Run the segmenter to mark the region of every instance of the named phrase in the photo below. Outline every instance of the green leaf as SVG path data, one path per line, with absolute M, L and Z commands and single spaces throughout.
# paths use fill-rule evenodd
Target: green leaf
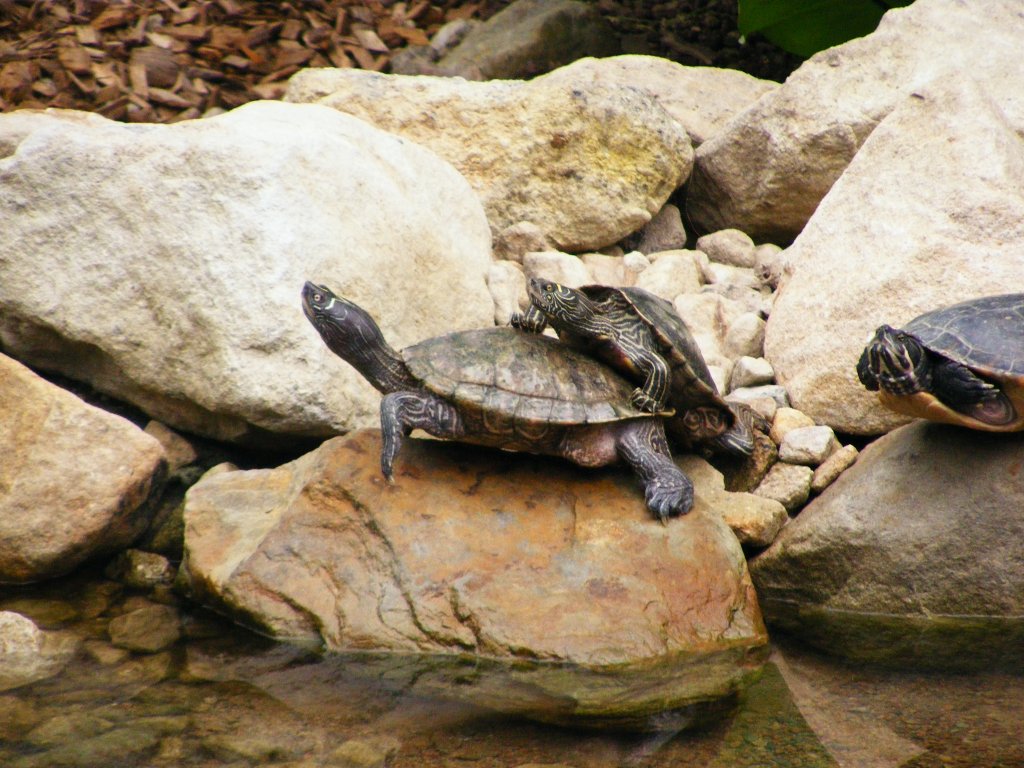
M 913 0 L 738 0 L 738 27 L 743 36 L 758 32 L 780 47 L 799 56 L 808 57 L 821 50 L 870 33 L 876 28 L 884 12 L 892 7 L 908 5 Z

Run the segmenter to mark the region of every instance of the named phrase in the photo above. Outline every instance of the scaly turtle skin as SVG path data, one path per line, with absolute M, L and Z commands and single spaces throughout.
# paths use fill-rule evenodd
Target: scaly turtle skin
M 397 352 L 386 343 L 378 326 L 366 311 L 324 287 L 307 282 L 302 290 L 303 311 L 328 346 L 381 392 L 382 472 L 389 481 L 393 479 L 393 464 L 405 435 L 415 427 L 442 438 L 545 455 L 560 456 L 582 466 L 597 467 L 625 461 L 643 483 L 648 508 L 661 520 L 688 512 L 693 504 L 693 485 L 673 462 L 664 432 L 663 415 L 640 411 L 630 404 L 631 385 L 600 363 L 573 351 L 553 339 L 522 334 L 504 327 L 460 332 L 432 338 Z
M 532 304 L 524 314 L 514 314 L 510 324 L 522 330 L 540 334 L 549 322 L 567 345 L 601 359 L 638 385 L 630 397 L 632 404 L 641 410 L 656 413 L 670 408 L 676 412 L 665 424 L 669 434 L 686 449 L 699 442 L 734 455 L 749 456 L 754 448 L 753 425 L 760 419 L 751 409 L 732 407 L 720 396 L 696 342 L 670 303 L 641 288 L 619 288 L 595 285 L 572 289 L 553 282 L 534 278 L 527 285 Z
M 878 328 L 857 363 L 858 377 L 867 389 L 878 392 L 880 401 L 892 410 L 909 415 L 986 431 L 1004 432 L 1024 430 L 1024 293 L 985 297 L 967 301 L 921 315 L 899 330 L 884 324 Z

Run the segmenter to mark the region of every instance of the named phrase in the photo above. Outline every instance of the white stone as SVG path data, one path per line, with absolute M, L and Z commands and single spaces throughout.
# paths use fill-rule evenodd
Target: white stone
M 763 95 L 779 87 L 779 83 L 758 79 L 737 70 L 698 66 L 684 66 L 663 58 L 641 55 L 625 55 L 598 59 L 592 58 L 581 59 L 557 71 L 557 76 L 578 84 L 591 82 L 608 85 L 615 84 L 642 89 L 650 93 L 669 114 L 685 127 L 696 146 L 722 130 L 729 120 Z
M 743 355 L 736 360 L 729 384 L 730 390 L 742 387 L 756 386 L 774 383 L 774 371 L 770 363 L 762 357 L 755 357 Z
M 798 409 L 787 407 L 779 407 L 771 422 L 770 438 L 778 445 L 782 444 L 788 432 L 795 429 L 815 426 L 815 421 Z
M 552 281 L 571 288 L 577 288 L 590 282 L 590 274 L 583 262 L 577 256 L 557 251 L 531 252 L 524 255 L 523 264 L 526 279 L 540 278 Z
M 623 286 L 632 285 L 635 281 L 635 274 L 626 270 L 623 257 L 608 255 L 601 253 L 588 253 L 580 255 L 580 259 L 586 267 L 589 273 L 588 283 L 613 286 Z
M 775 500 L 782 504 L 791 515 L 809 498 L 813 470 L 806 466 L 785 463 L 780 461 L 773 466 L 765 477 L 754 491 L 755 495 Z
M 860 383 L 854 369 L 868 337 L 882 322 L 897 328 L 921 313 L 974 297 L 1020 290 L 1024 261 L 1024 142 L 990 96 L 970 78 L 958 74 L 921 87 L 883 120 L 823 201 L 798 239 L 785 253 L 794 266 L 773 307 L 766 336 L 766 355 L 797 406 L 818 422 L 850 434 L 876 434 L 906 422 L 907 418 L 886 410 Z
M 737 229 L 725 229 L 704 235 L 697 240 L 696 245 L 697 249 L 704 252 L 712 262 L 745 268 L 753 268 L 755 264 L 755 246 L 753 240 L 743 232 Z
M 760 386 L 739 388 L 731 392 L 730 396 L 742 401 L 764 397 L 768 397 L 774 400 L 780 408 L 786 407 L 790 406 L 789 398 L 785 388 L 777 384 L 772 385 L 764 385 Z
M 750 312 L 745 312 L 735 319 L 729 326 L 724 339 L 723 348 L 726 355 L 732 359 L 736 359 L 742 356 L 757 357 L 763 356 L 763 351 L 766 321 L 757 314 Z
M 635 286 L 645 289 L 669 301 L 673 301 L 680 294 L 695 293 L 700 289 L 701 283 L 697 267 L 689 251 L 660 252 L 658 258 L 645 270 L 637 276 Z
M 783 249 L 773 243 L 765 243 L 755 247 L 754 258 L 754 272 L 758 279 L 766 286 L 773 290 L 777 288 L 784 274 L 787 262 Z
M 0 343 L 8 353 L 34 365 L 84 379 L 98 389 L 133 403 L 169 426 L 222 440 L 280 442 L 266 432 L 312 436 L 378 423 L 379 394 L 325 346 L 301 312 L 300 291 L 306 279 L 324 283 L 359 303 L 378 319 L 388 340 L 398 348 L 442 332 L 491 324 L 494 306 L 484 281 L 490 265 L 490 230 L 476 194 L 453 168 L 430 151 L 324 106 L 252 102 L 219 117 L 167 125 L 130 125 L 58 111 L 0 114 L 0 145 L 15 147 L 0 162 L 0 219 L 5 223 L 0 247 Z
M 981 82 L 994 107 L 1004 111 L 1012 131 L 1024 133 L 1024 69 L 1020 64 L 1020 42 L 1024 37 L 1024 17 L 1018 0 L 918 0 L 908 7 L 889 11 L 874 33 L 823 51 L 810 58 L 778 88 L 760 99 L 699 148 L 688 194 L 688 216 L 703 232 L 735 226 L 757 239 L 786 243 L 801 231 L 819 203 L 881 120 L 901 103 L 942 72 L 954 78 Z M 976 115 L 951 107 L 944 119 L 974 122 Z M 918 166 L 933 180 L 943 180 L 929 161 L 920 159 Z M 920 187 L 915 178 L 899 186 Z M 883 217 L 881 222 L 896 226 L 897 220 Z M 874 190 L 890 193 L 881 181 Z M 878 245 L 869 239 L 864 246 L 875 249 Z M 845 257 L 859 266 L 859 259 Z
M 779 447 L 779 459 L 784 462 L 814 467 L 818 466 L 828 458 L 838 447 L 833 430 L 829 427 L 821 425 L 794 428 L 787 432 Z
M 623 267 L 625 271 L 625 285 L 634 285 L 639 274 L 651 265 L 651 261 L 643 254 L 637 251 L 632 251 L 623 255 Z
M 510 225 L 495 235 L 493 253 L 495 259 L 516 261 L 521 263 L 524 253 L 532 251 L 544 251 L 553 249 L 554 245 L 536 224 L 526 221 Z
M 1 611 L 0 616 L 0 691 L 15 689 L 53 676 L 59 673 L 76 652 L 79 641 L 69 634 L 42 631 L 28 618 L 12 611 Z
M 494 303 L 494 321 L 497 326 L 507 325 L 512 314 L 519 312 L 529 304 L 529 299 L 526 288 L 526 279 L 523 269 L 518 263 L 510 261 L 495 261 L 488 270 L 487 279 L 487 284 Z
M 619 84 L 591 84 L 557 72 L 528 81 L 469 82 L 458 78 L 388 75 L 363 70 L 310 68 L 300 71 L 290 80 L 286 99 L 295 102 L 316 102 L 346 112 L 429 148 L 458 168 L 478 193 L 495 233 L 523 220 L 536 224 L 558 249 L 575 252 L 597 249 L 618 241 L 645 225 L 689 175 L 694 151 L 685 130 L 646 92 Z
M 776 399 L 770 395 L 758 392 L 756 387 L 749 388 L 739 388 L 730 392 L 725 398 L 728 402 L 740 403 L 749 406 L 765 419 L 768 423 L 772 423 L 780 407 Z

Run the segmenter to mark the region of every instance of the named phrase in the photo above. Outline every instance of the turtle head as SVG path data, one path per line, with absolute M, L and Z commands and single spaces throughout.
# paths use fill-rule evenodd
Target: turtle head
M 303 313 L 318 332 L 329 349 L 354 367 L 381 392 L 389 392 L 414 386 L 401 358 L 387 343 L 378 325 L 369 313 L 354 303 L 333 293 L 328 287 L 307 281 L 302 290 Z
M 595 311 L 592 303 L 581 291 L 547 280 L 533 277 L 528 284 L 528 292 L 532 304 L 545 315 L 548 320 L 555 328 L 579 332 L 587 327 L 595 319 Z
M 883 390 L 894 395 L 909 395 L 929 388 L 931 381 L 930 363 L 926 350 L 916 337 L 905 331 L 882 324 L 870 338 L 857 365 L 858 376 L 863 385 L 871 391 Z

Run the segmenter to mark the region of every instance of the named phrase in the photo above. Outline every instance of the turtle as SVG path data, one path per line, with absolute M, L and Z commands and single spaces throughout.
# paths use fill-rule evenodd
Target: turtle
M 666 421 L 666 430 L 686 450 L 701 442 L 715 450 L 743 458 L 754 451 L 754 426 L 767 432 L 767 425 L 755 411 L 743 405 L 730 405 L 721 397 L 693 335 L 669 302 L 642 288 L 587 285 L 574 289 L 542 278 L 532 278 L 527 285 L 531 303 L 525 313 L 513 313 L 509 324 L 521 330 L 539 334 L 550 323 L 564 344 L 599 358 L 637 384 L 629 399 L 636 408 L 650 412 L 675 411 Z
M 1024 293 L 1015 293 L 976 298 L 922 314 L 899 329 L 884 324 L 878 327 L 862 352 L 856 367 L 858 378 L 868 390 L 878 392 L 879 399 L 886 407 L 903 414 L 985 431 L 1004 432 L 1024 430 Z
M 631 385 L 608 367 L 548 337 L 528 336 L 506 326 L 460 331 L 427 339 L 398 351 L 389 346 L 370 313 L 322 285 L 306 282 L 302 291 L 303 312 L 331 351 L 347 362 L 383 394 L 380 411 L 382 437 L 381 470 L 388 482 L 394 482 L 394 464 L 404 437 L 415 427 L 437 437 L 534 454 L 558 456 L 585 467 L 601 467 L 622 461 L 631 467 L 643 486 L 648 509 L 661 521 L 689 512 L 693 503 L 693 483 L 674 463 L 664 431 L 664 414 L 638 410 L 630 402 Z

